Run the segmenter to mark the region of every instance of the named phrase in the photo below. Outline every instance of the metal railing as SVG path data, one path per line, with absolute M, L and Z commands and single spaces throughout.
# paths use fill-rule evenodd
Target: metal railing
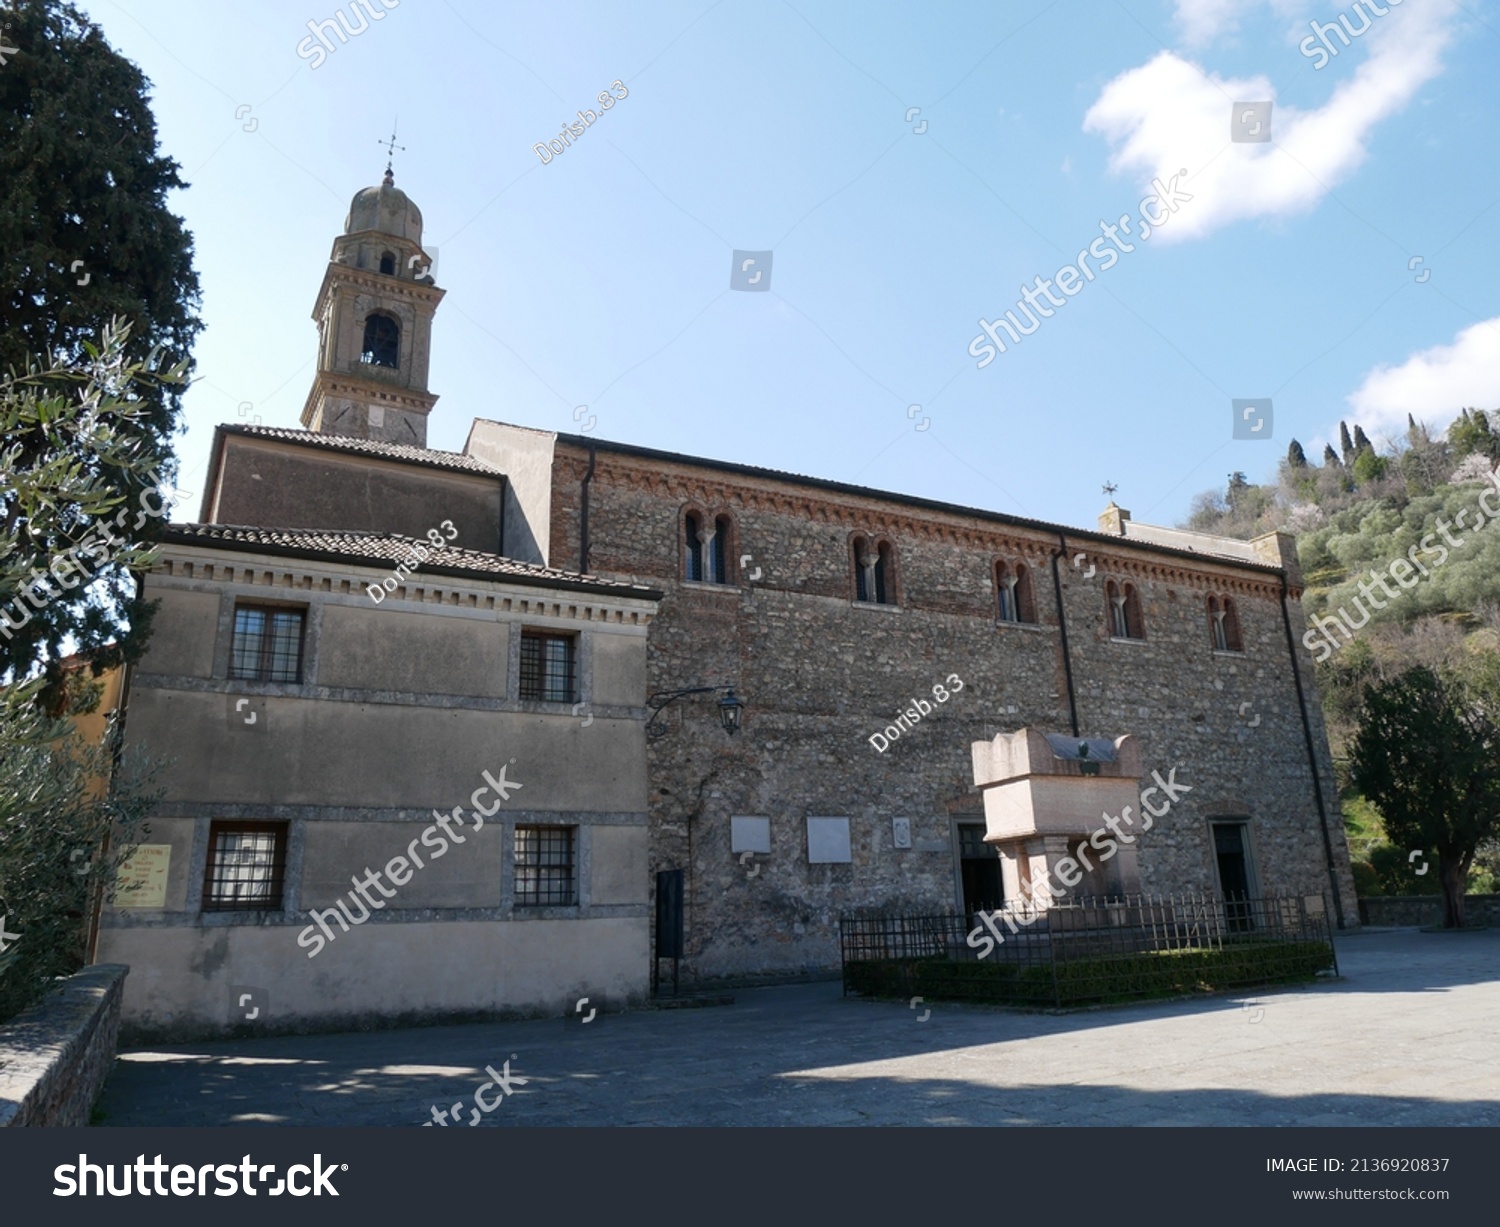
M 840 933 L 844 991 L 873 996 L 942 998 L 1039 1006 L 1055 1006 L 1172 995 L 1306 979 L 1327 968 L 1337 972 L 1325 899 L 1318 895 L 1228 899 L 1201 893 L 1066 900 L 1044 906 L 1017 903 L 996 911 L 923 915 L 872 911 L 841 916 Z

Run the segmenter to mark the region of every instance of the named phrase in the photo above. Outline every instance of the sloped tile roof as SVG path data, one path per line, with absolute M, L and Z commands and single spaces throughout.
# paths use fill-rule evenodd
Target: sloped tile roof
M 446 470 L 476 473 L 494 477 L 502 476 L 501 470 L 475 457 L 460 453 L 393 443 L 365 440 L 296 429 L 236 424 L 222 424 L 218 429 L 224 433 L 311 446 L 349 454 L 359 454 L 408 462 Z
M 282 529 L 232 525 L 172 523 L 165 528 L 163 540 L 172 543 L 220 547 L 330 561 L 340 561 L 391 568 L 413 557 L 413 545 L 422 545 L 429 557 L 420 563 L 415 574 L 441 574 L 515 581 L 538 586 L 656 601 L 663 595 L 659 590 L 619 580 L 565 571 L 450 545 L 435 546 L 430 542 L 397 534 L 334 530 Z

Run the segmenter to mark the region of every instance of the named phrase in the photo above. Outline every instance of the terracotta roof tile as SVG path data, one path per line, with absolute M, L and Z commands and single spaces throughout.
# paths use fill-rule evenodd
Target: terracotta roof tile
M 237 424 L 223 424 L 218 428 L 224 433 L 311 446 L 351 454 L 360 454 L 403 461 L 447 470 L 469 472 L 498 477 L 503 475 L 500 470 L 475 457 L 460 453 L 400 444 L 358 439 L 295 429 Z
M 333 530 L 282 529 L 232 525 L 172 523 L 165 528 L 163 539 L 171 543 L 217 546 L 394 568 L 398 562 L 410 560 L 418 543 L 430 556 L 419 564 L 415 574 L 443 574 L 516 581 L 540 586 L 643 599 L 661 599 L 661 592 L 642 585 L 555 569 L 482 552 L 446 545 L 434 547 L 431 542 L 396 534 Z

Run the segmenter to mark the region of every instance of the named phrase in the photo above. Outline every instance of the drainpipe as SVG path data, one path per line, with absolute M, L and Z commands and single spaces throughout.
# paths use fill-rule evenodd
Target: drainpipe
M 588 450 L 588 466 L 581 484 L 580 539 L 579 574 L 588 574 L 590 546 L 589 516 L 590 510 L 590 486 L 595 473 L 596 453 L 594 444 L 590 442 Z
M 1312 777 L 1316 805 L 1318 810 L 1326 863 L 1337 927 L 1342 931 L 1345 924 L 1324 797 L 1304 689 L 1301 679 L 1295 640 L 1287 607 L 1289 591 L 1284 571 L 1280 576 L 1282 617 L 1297 696 L 1307 756 Z
M 1059 558 L 1066 556 L 1067 548 L 1065 537 L 1059 532 L 1059 550 L 1052 555 L 1052 576 L 1060 631 L 1062 655 L 1066 682 L 1072 735 L 1076 738 L 1080 736 L 1078 716 L 1065 613 L 1058 564 Z

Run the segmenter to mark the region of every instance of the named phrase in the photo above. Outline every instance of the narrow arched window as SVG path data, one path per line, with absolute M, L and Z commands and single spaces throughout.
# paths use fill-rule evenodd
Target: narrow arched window
M 366 318 L 360 359 L 362 363 L 392 368 L 399 368 L 400 326 L 397 320 L 387 314 L 373 313 Z
M 731 551 L 730 536 L 731 523 L 727 516 L 719 516 L 714 519 L 714 534 L 711 542 L 708 574 L 712 582 L 722 584 L 729 583 L 729 570 L 728 557 Z
M 1231 598 L 1212 595 L 1208 598 L 1207 605 L 1212 646 L 1215 651 L 1243 652 L 1240 628 L 1235 603 Z
M 382 275 L 395 275 L 396 269 L 396 262 L 394 254 L 390 252 L 385 252 L 380 256 L 379 270 Z
M 704 577 L 704 564 L 703 545 L 701 537 L 702 519 L 698 514 L 689 512 L 684 518 L 684 580 L 700 583 Z
M 1133 585 L 1128 583 L 1120 584 L 1112 580 L 1106 582 L 1107 611 L 1111 637 L 1118 639 L 1145 639 L 1138 595 Z
M 1016 580 L 1015 585 L 1016 606 L 1018 615 L 1018 621 L 1028 624 L 1035 624 L 1037 620 L 1031 571 L 1025 564 L 1017 563 L 1015 569 Z
M 878 604 L 895 604 L 893 577 L 893 551 L 889 543 L 882 541 L 877 547 L 877 557 L 875 573 L 875 599 Z
M 996 566 L 996 583 L 998 616 L 1001 621 L 1016 623 L 1035 623 L 1035 613 L 1029 569 L 1022 564 L 1011 565 L 1001 561 Z
M 1217 596 L 1210 595 L 1207 600 L 1207 608 L 1212 647 L 1216 651 L 1227 651 L 1228 647 L 1225 621 L 1226 615 Z
M 1017 580 L 1007 564 L 999 563 L 996 567 L 996 583 L 999 620 L 1007 622 L 1020 622 L 1016 592 Z
M 894 577 L 894 551 L 889 542 L 858 536 L 851 541 L 856 601 L 880 604 L 896 604 Z
M 1222 620 L 1225 646 L 1223 650 L 1234 652 L 1243 652 L 1243 647 L 1241 633 L 1236 605 L 1232 598 L 1225 597 L 1223 601 L 1223 615 Z

